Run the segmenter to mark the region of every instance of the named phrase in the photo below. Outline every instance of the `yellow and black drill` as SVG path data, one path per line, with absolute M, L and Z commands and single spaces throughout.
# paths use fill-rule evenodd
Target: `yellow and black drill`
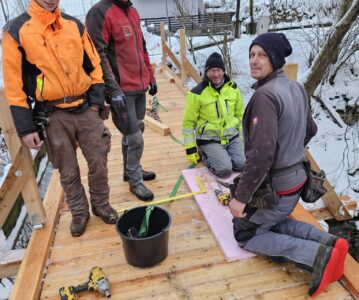
M 219 189 L 215 189 L 214 191 L 217 198 L 220 203 L 225 206 L 228 206 L 231 199 L 231 197 L 230 193 L 226 193 Z
M 110 289 L 110 284 L 108 280 L 105 276 L 102 269 L 96 265 L 91 271 L 89 277 L 89 281 L 86 282 L 77 286 L 73 286 L 63 287 L 59 289 L 61 300 L 77 300 L 77 294 L 86 291 L 96 291 L 106 296 L 106 298 L 110 298 L 111 296 L 109 289 Z

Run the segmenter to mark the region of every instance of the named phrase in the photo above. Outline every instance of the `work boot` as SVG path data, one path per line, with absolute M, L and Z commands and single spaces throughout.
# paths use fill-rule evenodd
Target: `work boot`
M 156 178 L 156 174 L 154 172 L 150 171 L 148 171 L 142 170 L 142 177 L 144 181 L 150 181 L 155 179 Z M 123 181 L 127 182 L 129 181 L 129 177 L 127 173 L 125 172 L 123 176 Z
M 90 217 L 90 215 L 88 211 L 87 210 L 86 214 L 76 214 L 72 216 L 72 219 L 70 227 L 71 235 L 74 237 L 78 237 L 82 235 L 85 231 L 87 223 Z
M 349 246 L 348 241 L 343 238 L 338 237 L 334 235 L 330 237 L 326 243 L 326 245 L 336 248 L 338 250 L 339 254 L 337 265 L 333 274 L 332 275 L 332 280 L 333 282 L 339 280 L 343 276 L 344 270 L 345 259 L 347 254 L 348 254 Z
M 339 251 L 335 248 L 327 246 L 321 245 L 318 250 L 314 261 L 312 277 L 313 278 L 309 288 L 309 295 L 313 297 L 318 295 L 325 290 L 328 285 L 332 282 L 332 275 L 336 268 L 339 256 Z
M 100 217 L 105 223 L 110 224 L 115 224 L 117 221 L 118 215 L 115 209 L 112 208 L 110 204 L 105 204 L 107 205 L 95 207 L 93 205 L 92 208 L 92 213 L 96 216 Z
M 141 200 L 146 201 L 151 201 L 154 197 L 154 195 L 142 182 L 135 185 L 130 185 L 130 190 L 135 196 Z

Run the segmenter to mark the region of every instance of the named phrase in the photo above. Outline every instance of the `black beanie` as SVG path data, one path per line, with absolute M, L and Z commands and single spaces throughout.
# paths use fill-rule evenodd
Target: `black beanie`
M 224 62 L 221 55 L 218 53 L 215 52 L 211 54 L 206 61 L 205 66 L 205 71 L 206 71 L 212 68 L 220 68 L 224 71 L 225 71 L 225 67 Z
M 272 64 L 274 70 L 281 68 L 285 63 L 285 57 L 289 56 L 292 52 L 292 48 L 286 36 L 282 33 L 277 33 L 269 32 L 260 35 L 253 40 L 249 49 L 250 51 L 253 45 L 259 45 L 264 49 L 268 56 Z

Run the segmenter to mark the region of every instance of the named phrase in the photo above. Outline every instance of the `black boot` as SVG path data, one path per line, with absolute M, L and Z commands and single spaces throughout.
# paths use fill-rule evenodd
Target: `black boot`
M 148 171 L 142 170 L 142 177 L 143 181 L 150 181 L 155 179 L 156 178 L 156 174 L 154 172 L 150 171 Z M 123 176 L 123 180 L 126 182 L 130 181 L 129 180 L 129 177 L 126 171 Z
M 141 200 L 146 201 L 150 201 L 154 198 L 154 194 L 142 183 L 139 183 L 135 185 L 130 185 L 130 190 L 135 196 Z
M 100 217 L 105 223 L 110 224 L 115 224 L 117 221 L 118 215 L 115 209 L 114 209 L 109 205 L 111 204 L 105 204 L 107 205 L 96 207 L 92 207 L 92 211 L 94 215 Z
M 85 232 L 87 223 L 90 217 L 90 215 L 88 211 L 86 213 L 82 214 L 76 214 L 72 216 L 72 219 L 70 227 L 71 235 L 74 237 L 78 237 L 82 235 Z
M 313 297 L 317 296 L 319 294 L 326 289 L 326 288 L 332 281 L 332 275 L 335 270 L 339 256 L 339 253 L 337 249 L 327 246 L 321 245 L 318 250 L 315 259 L 313 267 L 312 280 L 309 289 L 309 295 Z

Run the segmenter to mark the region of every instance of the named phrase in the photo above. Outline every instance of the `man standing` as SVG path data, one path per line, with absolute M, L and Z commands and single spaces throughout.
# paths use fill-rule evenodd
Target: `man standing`
M 17 131 L 23 142 L 31 149 L 39 149 L 41 142 L 33 118 L 45 122 L 49 148 L 47 151 L 53 153 L 52 162 L 55 168 L 59 169 L 62 186 L 65 192 L 67 202 L 72 213 L 71 234 L 75 237 L 83 234 L 90 216 L 89 207 L 84 188 L 81 182 L 76 150 L 78 144 L 88 164 L 88 172 L 89 190 L 93 214 L 100 217 L 107 223 L 116 223 L 118 213 L 109 205 L 109 190 L 107 172 L 107 155 L 110 149 L 110 133 L 99 116 L 99 111 L 104 105 L 104 87 L 99 57 L 90 38 L 81 22 L 74 18 L 61 12 L 58 6 L 60 0 L 31 0 L 28 11 L 7 23 L 3 29 L 3 66 L 5 91 Z
M 257 81 L 254 86 L 255 91 L 246 109 L 243 121 L 243 126 L 245 141 L 246 162 L 233 199 L 229 206 L 233 216 L 234 236 L 242 248 L 278 261 L 292 261 L 312 272 L 312 281 L 309 288 L 309 294 L 314 297 L 324 290 L 328 284 L 342 278 L 345 258 L 348 251 L 348 242 L 343 239 L 318 230 L 314 226 L 288 218 L 289 214 L 293 211 L 300 197 L 301 190 L 306 181 L 307 176 L 303 168 L 304 152 L 304 147 L 315 134 L 317 129 L 311 115 L 307 96 L 303 87 L 296 82 L 287 79 L 282 69 L 285 62 L 285 57 L 292 53 L 291 45 L 283 33 L 265 33 L 254 39 L 249 50 L 249 55 L 251 75 Z M 270 182 L 277 195 L 270 208 L 254 208 L 251 204 L 254 195 L 258 188 L 265 180 Z
M 205 65 L 205 75 L 203 81 L 199 84 L 187 94 L 182 129 L 187 158 L 191 162 L 197 164 L 201 159 L 211 172 L 220 177 L 227 177 L 234 171 L 241 171 L 245 161 L 241 123 L 244 109 L 241 93 L 236 83 L 231 80 L 225 72 L 225 66 L 221 55 L 217 53 L 213 53 L 208 58 Z
M 139 13 L 132 7 L 132 3 L 127 0 L 101 0 L 91 8 L 86 17 L 86 25 L 89 32 L 101 57 L 101 64 L 104 74 L 104 78 L 108 97 L 110 101 L 113 121 L 116 126 L 123 134 L 122 145 L 124 172 L 123 179 L 129 182 L 130 191 L 140 199 L 146 201 L 151 201 L 155 195 L 144 185 L 143 181 L 155 179 L 155 173 L 144 171 L 140 164 L 144 148 L 143 132 L 144 128 L 143 120 L 145 116 L 146 104 L 146 92 L 150 86 L 149 94 L 153 96 L 157 93 L 157 86 L 141 29 Z

